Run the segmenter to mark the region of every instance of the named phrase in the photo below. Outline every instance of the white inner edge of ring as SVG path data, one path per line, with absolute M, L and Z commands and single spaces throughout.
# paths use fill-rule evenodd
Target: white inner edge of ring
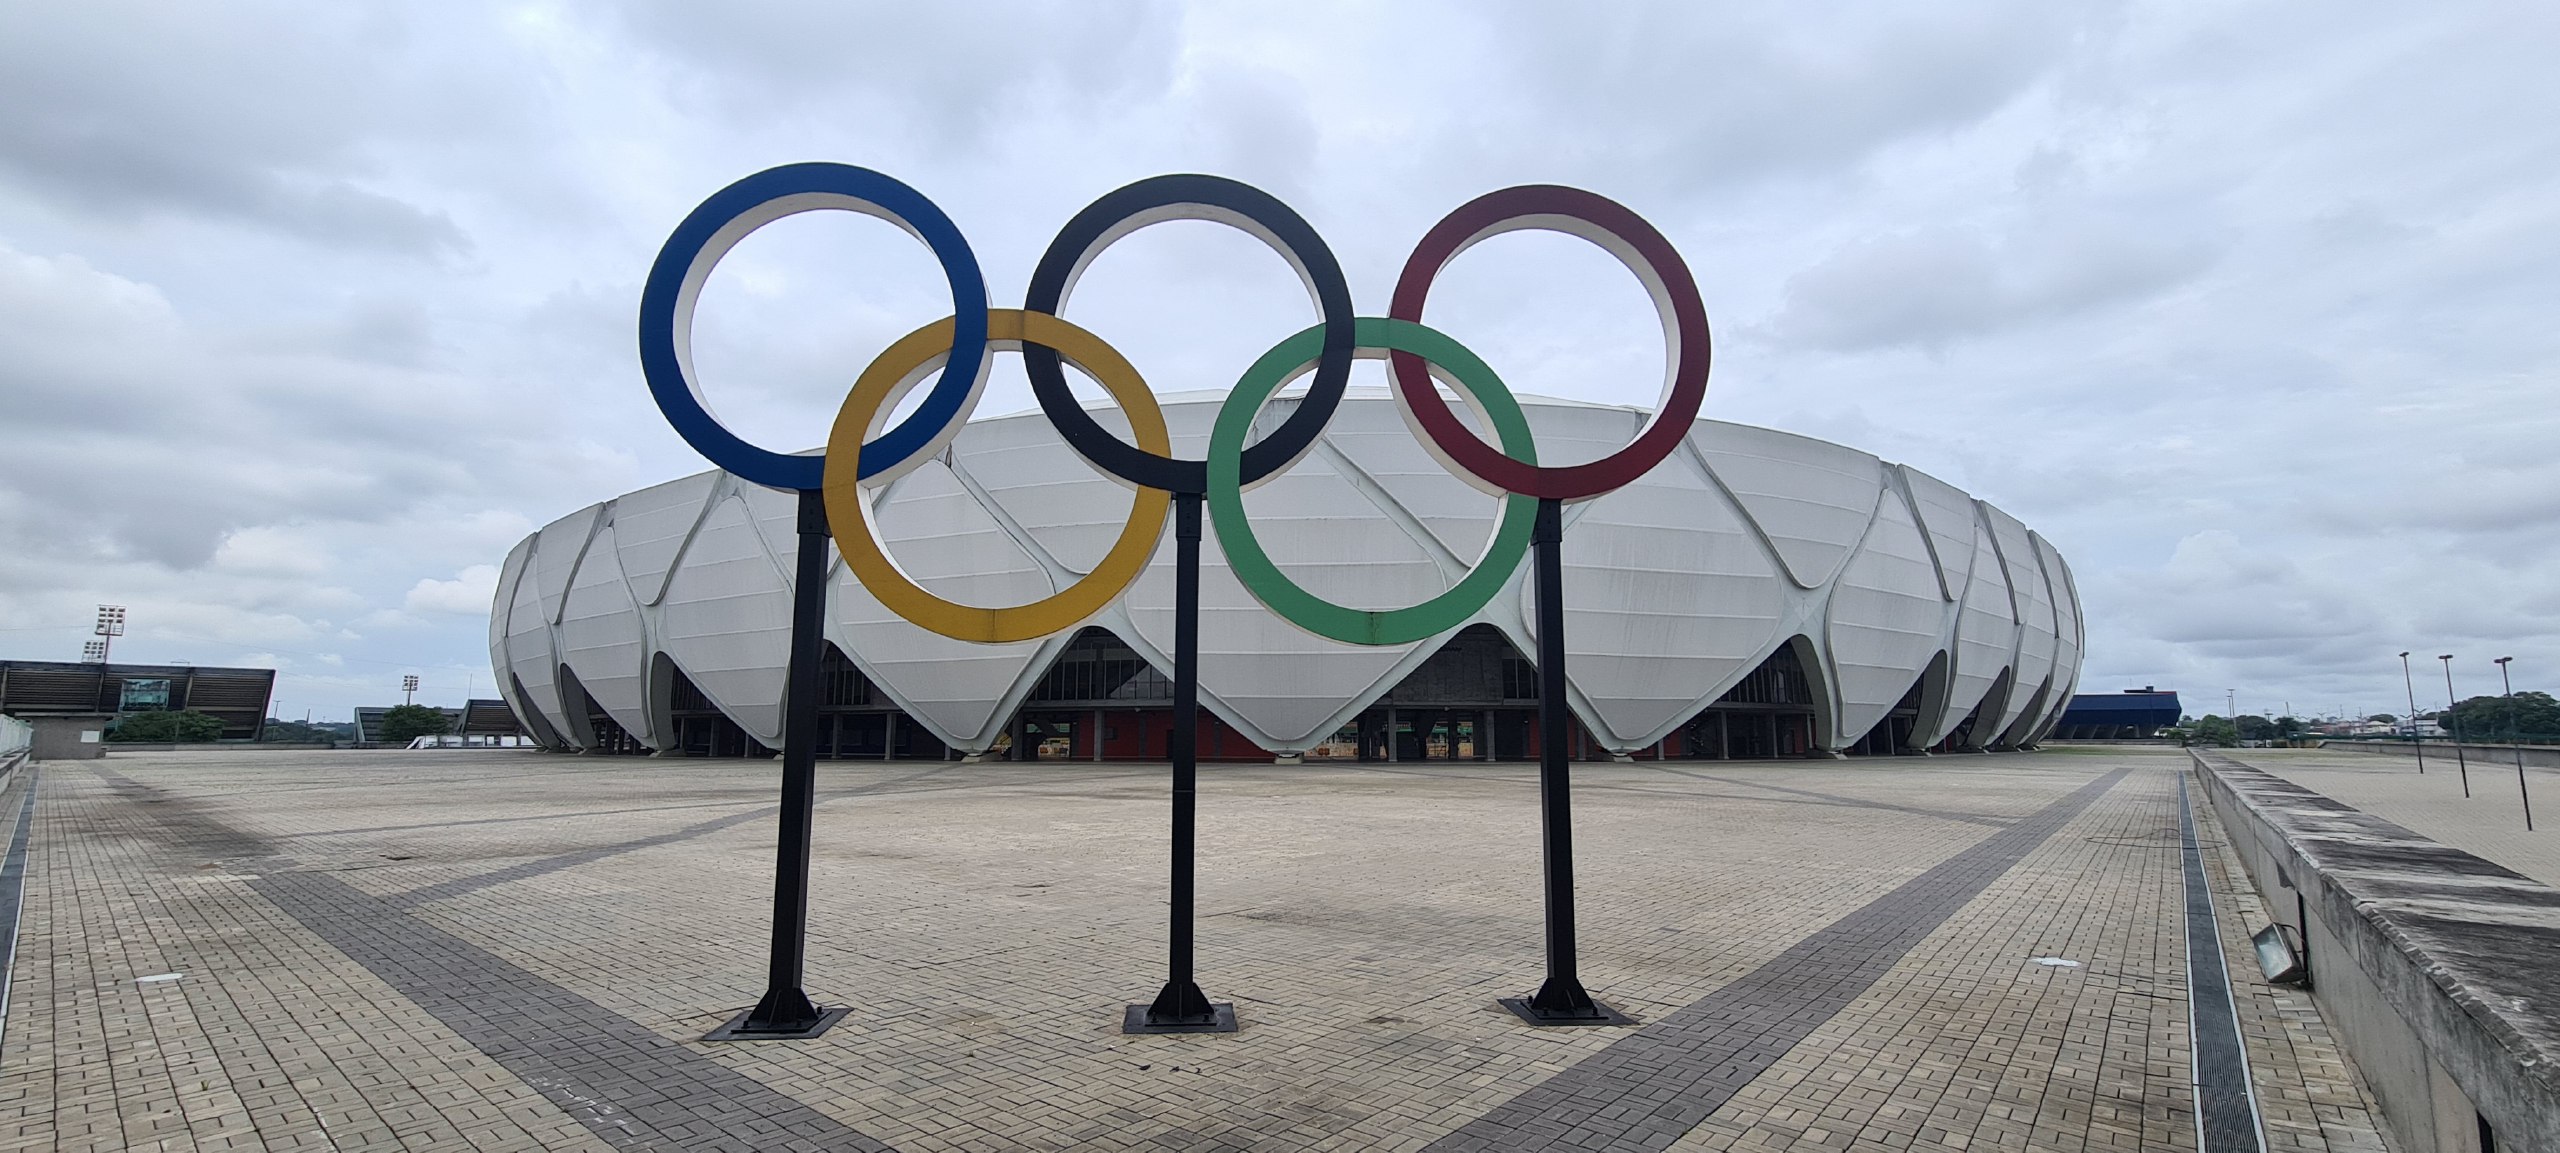
M 841 193 L 807 192 L 771 199 L 731 219 L 710 237 L 691 259 L 675 304 L 672 333 L 674 353 L 682 379 L 698 406 L 717 423 L 717 415 L 703 390 L 694 367 L 691 340 L 698 297 L 718 263 L 748 235 L 775 220 L 805 212 L 825 210 L 848 211 L 886 221 L 923 243 L 923 235 L 906 219 L 873 202 Z M 978 389 L 983 389 L 984 372 L 961 411 L 973 411 Z M 939 449 L 917 452 L 912 459 L 923 459 Z M 821 455 L 821 449 L 790 455 Z
M 1082 275 L 1104 251 L 1121 239 L 1150 225 L 1179 220 L 1196 220 L 1222 224 L 1255 237 L 1283 259 L 1298 276 L 1315 309 L 1318 321 L 1325 320 L 1319 287 L 1296 253 L 1261 223 L 1237 211 L 1218 205 L 1185 202 L 1161 205 L 1127 217 L 1100 235 L 1079 255 L 1060 288 L 1055 314 L 1063 317 L 1067 302 Z M 1299 452 L 1267 475 L 1275 476 L 1295 466 L 1313 447 L 1322 436 L 1311 438 Z M 1109 469 L 1096 469 L 1109 475 Z
M 1662 329 L 1666 353 L 1665 374 L 1655 405 L 1633 438 L 1639 440 L 1662 418 L 1678 377 L 1682 350 L 1676 310 L 1663 276 L 1628 241 L 1595 223 L 1566 215 L 1534 214 L 1515 217 L 1487 227 L 1454 248 L 1441 270 L 1475 245 L 1508 232 L 1528 230 L 1551 231 L 1584 239 L 1612 255 L 1636 277 L 1654 303 Z M 1482 491 L 1501 496 L 1511 495 L 1510 490 L 1485 480 L 1457 463 L 1422 426 L 1400 386 L 1389 389 L 1409 429 L 1426 450 L 1445 468 Z M 1455 389 L 1462 396 L 1468 395 L 1462 387 Z

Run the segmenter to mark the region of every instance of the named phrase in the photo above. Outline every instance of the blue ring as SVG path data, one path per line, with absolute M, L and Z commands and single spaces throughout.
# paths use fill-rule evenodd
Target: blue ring
M 865 201 L 923 240 L 939 261 L 952 290 L 955 323 L 952 349 L 939 380 L 907 419 L 861 447 L 859 470 L 863 479 L 904 465 L 964 418 L 986 361 L 986 319 L 989 303 L 983 275 L 964 236 L 936 205 L 906 184 L 878 172 L 843 164 L 815 162 L 780 166 L 743 178 L 714 194 L 688 215 L 669 237 L 652 266 L 643 291 L 639 320 L 640 365 L 654 399 L 677 433 L 712 463 L 750 482 L 781 489 L 820 490 L 825 457 L 777 453 L 749 443 L 727 430 L 701 403 L 675 352 L 676 311 L 685 283 L 707 244 L 731 222 L 773 201 L 796 195 L 829 194 Z

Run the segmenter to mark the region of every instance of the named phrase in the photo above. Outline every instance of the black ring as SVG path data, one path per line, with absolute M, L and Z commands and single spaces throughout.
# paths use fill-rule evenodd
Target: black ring
M 1140 180 L 1103 196 L 1068 221 L 1043 255 L 1026 292 L 1025 310 L 1057 315 L 1073 280 L 1091 260 L 1120 237 L 1163 219 L 1206 219 L 1235 225 L 1238 217 L 1262 231 L 1241 228 L 1272 245 L 1296 266 L 1313 291 L 1326 332 L 1306 398 L 1278 430 L 1243 450 L 1241 480 L 1248 486 L 1288 467 L 1309 449 L 1330 421 L 1344 393 L 1355 349 L 1355 320 L 1348 284 L 1331 250 L 1309 224 L 1281 201 L 1251 186 L 1222 177 L 1182 173 Z M 1069 447 L 1095 467 L 1134 485 L 1180 493 L 1205 493 L 1206 461 L 1172 459 L 1147 452 L 1118 438 L 1089 416 L 1071 393 L 1056 352 L 1025 343 L 1020 355 L 1042 410 Z

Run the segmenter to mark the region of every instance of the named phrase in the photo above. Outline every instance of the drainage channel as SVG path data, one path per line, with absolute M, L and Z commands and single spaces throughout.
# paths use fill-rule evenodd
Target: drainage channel
M 2192 1082 L 2194 1088 L 2199 1146 L 2202 1153 L 2265 1153 L 2259 1112 L 2219 933 L 2214 903 L 2203 863 L 2185 773 L 2179 775 L 2181 842 L 2184 871 Z

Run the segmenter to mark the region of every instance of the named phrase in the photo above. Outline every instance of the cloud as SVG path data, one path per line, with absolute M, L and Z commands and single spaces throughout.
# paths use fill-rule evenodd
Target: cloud
M 464 568 L 451 580 L 422 579 L 405 594 L 402 607 L 405 611 L 422 615 L 438 613 L 485 617 L 490 613 L 495 594 L 499 571 L 498 566 L 483 564 Z
M 2560 35 L 2553 15 L 2351 3 L 2346 10 L 2025 3 L 1656 6 L 1595 12 L 1531 4 L 1180 6 L 461 3 L 406 9 L 257 0 L 214 9 L 107 1 L 14 13 L 0 45 L 0 634 L 13 655 L 70 656 L 96 603 L 130 605 L 136 659 L 289 659 L 283 698 L 342 706 L 384 700 L 381 670 L 436 668 L 459 696 L 485 668 L 485 574 L 522 533 L 584 505 L 704 467 L 644 398 L 631 333 L 639 283 L 671 225 L 712 190 L 775 162 L 827 158 L 881 169 L 934 196 L 967 231 L 998 305 L 1011 305 L 1058 223 L 1105 190 L 1160 171 L 1222 171 L 1273 189 L 1316 224 L 1375 314 L 1416 237 L 1464 199 L 1512 182 L 1576 182 L 1623 201 L 1665 230 L 1697 274 L 1718 343 L 1708 414 L 1837 439 L 1941 475 L 2021 516 L 2070 556 L 2089 604 L 2088 681 L 2382 705 L 2400 648 L 2501 655 L 2560 677 L 2560 487 L 2550 395 L 2560 353 L 2560 133 L 2535 98 Z M 842 386 L 888 338 L 948 313 L 948 290 L 923 252 L 887 226 L 790 221 L 752 239 L 708 286 L 700 347 L 720 411 L 772 443 L 814 444 Z M 1611 403 L 1649 403 L 1660 380 L 1659 336 L 1627 271 L 1576 240 L 1506 235 L 1452 264 L 1430 314 L 1521 388 Z M 1165 387 L 1219 387 L 1310 314 L 1292 278 L 1251 241 L 1184 224 L 1141 234 L 1101 262 L 1070 310 Z M 985 409 L 1027 407 L 1018 368 L 1000 364 Z
M 1935 227 L 1858 238 L 1787 281 L 1784 307 L 1768 326 L 1777 339 L 1831 351 L 1859 351 L 1906 346 L 1937 350 L 1954 341 L 2024 325 L 2048 322 L 2155 295 L 2197 275 L 2209 265 L 2212 253 L 2201 244 L 2160 235 L 2134 219 L 2117 219 L 2044 229 L 2021 236 L 1988 237 L 1966 229 Z

